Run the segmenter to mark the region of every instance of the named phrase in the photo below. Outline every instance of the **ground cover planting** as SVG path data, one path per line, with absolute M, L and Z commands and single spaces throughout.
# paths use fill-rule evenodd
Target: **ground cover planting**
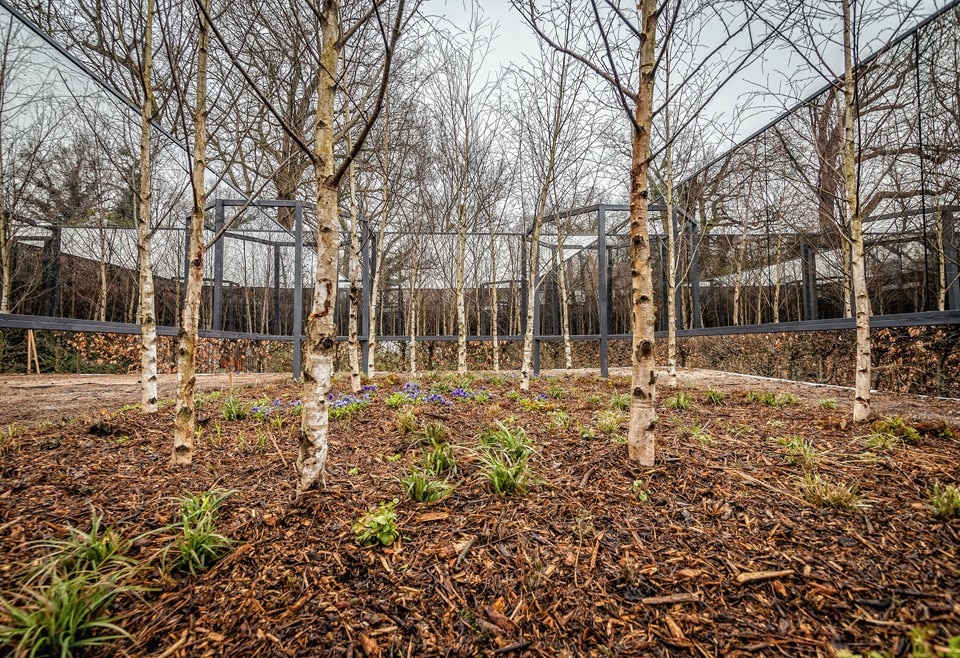
M 848 403 L 821 390 L 747 379 L 664 387 L 657 403 L 659 451 L 655 468 L 642 468 L 626 460 L 627 378 L 578 375 L 537 378 L 526 393 L 510 375 L 433 374 L 417 378 L 379 376 L 355 396 L 340 379 L 331 395 L 331 445 L 325 487 L 294 496 L 300 388 L 282 383 L 201 394 L 196 460 L 189 469 L 167 467 L 170 405 L 151 418 L 131 408 L 61 422 L 6 427 L 0 446 L 0 582 L 5 600 L 0 638 L 12 648 L 28 636 L 58 654 L 64 645 L 75 655 L 387 656 L 456 655 L 739 655 L 956 656 L 960 627 L 960 451 L 955 404 L 929 402 L 926 414 L 889 408 L 868 424 L 850 424 Z M 49 617 L 65 616 L 81 600 L 87 615 L 67 629 Z

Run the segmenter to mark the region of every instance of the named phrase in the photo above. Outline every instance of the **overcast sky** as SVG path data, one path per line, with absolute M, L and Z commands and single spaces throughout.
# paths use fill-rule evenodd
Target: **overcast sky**
M 719 137 L 731 145 L 760 128 L 786 109 L 824 84 L 824 80 L 816 75 L 797 54 L 778 49 L 747 68 L 720 93 L 707 109 L 706 114 L 720 115 L 722 124 L 733 125 L 733 130 Z M 498 29 L 486 67 L 490 74 L 511 63 L 522 64 L 525 56 L 536 54 L 538 46 L 536 37 L 511 6 L 509 0 L 483 0 L 478 3 L 480 10 Z M 919 0 L 912 17 L 902 23 L 895 19 L 866 25 L 861 38 L 861 55 L 865 56 L 891 39 L 897 33 L 906 30 L 947 4 L 949 0 Z M 471 3 L 465 0 L 434 0 L 425 8 L 427 12 L 445 17 L 453 25 L 463 28 L 469 21 Z M 832 68 L 838 72 L 842 70 L 842 51 L 835 47 L 827 51 L 826 59 Z M 865 0 L 860 4 L 864 12 L 889 3 L 889 0 Z M 834 27 L 839 40 L 841 25 L 838 19 Z

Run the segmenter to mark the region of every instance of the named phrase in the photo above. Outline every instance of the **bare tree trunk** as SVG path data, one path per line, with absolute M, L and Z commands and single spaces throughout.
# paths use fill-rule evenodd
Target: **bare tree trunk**
M 936 244 L 938 265 L 938 284 L 937 305 L 938 311 L 944 311 L 946 307 L 947 286 L 944 237 L 943 214 L 942 204 L 938 195 L 935 207 L 934 215 L 935 219 Z
M 419 273 L 419 268 L 420 260 L 419 255 L 415 256 L 409 280 L 409 310 L 407 323 L 410 337 L 409 348 L 409 364 L 411 376 L 415 376 L 417 372 L 417 324 L 419 317 L 419 307 L 417 293 L 417 284 Z
M 373 256 L 374 260 L 374 276 L 372 277 L 369 313 L 368 358 L 368 377 L 373 377 L 375 373 L 375 366 L 378 323 L 378 315 L 381 281 L 381 272 L 385 250 L 385 239 L 388 216 L 389 158 L 389 87 L 384 100 L 384 137 L 382 211 L 380 226 L 378 228 L 378 238 Z
M 327 395 L 330 390 L 333 371 L 333 353 L 336 337 L 334 307 L 338 274 L 338 190 L 336 184 L 331 184 L 334 177 L 334 114 L 337 68 L 339 60 L 339 0 L 325 0 L 320 18 L 321 31 L 320 76 L 315 124 L 317 247 L 316 273 L 312 309 L 305 331 L 304 358 L 305 363 L 302 422 L 299 440 L 298 473 L 298 494 L 325 481 L 325 466 L 328 450 L 328 417 Z
M 490 299 L 491 311 L 490 315 L 492 343 L 492 350 L 493 368 L 496 373 L 500 370 L 500 360 L 499 329 L 498 325 L 499 321 L 498 307 L 499 305 L 498 292 L 498 275 L 496 253 L 497 253 L 493 228 L 491 222 L 489 235 L 490 237 L 490 250 L 492 274 L 491 279 Z
M 741 324 L 741 317 L 740 313 L 742 284 L 743 256 L 744 249 L 742 240 L 737 240 L 734 249 L 735 278 L 735 282 L 733 298 L 733 313 L 732 324 L 737 325 Z
M 677 361 L 676 310 L 676 276 L 677 270 L 675 252 L 674 214 L 673 183 L 673 152 L 671 140 L 670 107 L 667 102 L 664 107 L 665 137 L 666 216 L 663 221 L 664 230 L 667 238 L 667 288 L 666 293 L 667 301 L 668 375 L 668 382 L 671 387 L 677 386 L 677 376 L 676 367 Z M 665 94 L 669 97 L 669 84 L 670 64 L 668 47 L 664 45 L 665 67 Z
M 847 200 L 850 216 L 851 244 L 851 272 L 855 300 L 856 332 L 856 368 L 853 418 L 854 422 L 865 420 L 870 414 L 871 357 L 870 326 L 870 304 L 866 279 L 863 230 L 857 179 L 856 146 L 855 137 L 856 95 L 853 67 L 852 25 L 850 0 L 842 0 L 844 24 L 844 95 L 845 99 L 843 169 Z
M 655 314 L 648 225 L 648 176 L 655 74 L 656 0 L 640 0 L 641 14 L 640 76 L 632 144 L 632 162 L 630 176 L 630 248 L 632 279 L 632 370 L 630 419 L 628 439 L 628 457 L 644 465 L 653 465 L 655 458 L 655 385 L 654 332 Z
M 141 409 L 143 413 L 155 413 L 157 409 L 157 355 L 156 306 L 151 245 L 152 200 L 151 141 L 151 122 L 156 112 L 156 104 L 153 93 L 152 72 L 152 43 L 155 0 L 147 0 L 145 23 L 142 74 L 142 83 L 144 90 L 141 113 L 139 201 L 136 214 L 138 259 L 139 317 L 141 328 L 140 361 Z
M 457 203 L 457 229 L 455 251 L 455 269 L 456 322 L 458 338 L 458 372 L 463 373 L 467 372 L 466 351 L 466 321 L 465 298 L 466 223 L 464 202 L 461 198 Z
M 204 243 L 204 228 L 206 197 L 204 183 L 206 164 L 206 103 L 207 57 L 209 40 L 207 23 L 202 11 L 199 20 L 199 32 L 197 62 L 196 105 L 194 119 L 194 138 L 192 175 L 193 203 L 190 226 L 188 250 L 189 264 L 184 303 L 178 338 L 178 380 L 174 434 L 172 465 L 183 465 L 192 463 L 196 425 L 195 390 L 196 347 L 199 322 L 203 275 Z M 208 5 L 208 0 L 199 0 L 205 9 Z
M 780 323 L 780 315 L 781 291 L 783 275 L 783 245 L 782 224 L 779 210 L 777 216 L 776 232 L 777 236 L 776 243 L 776 257 L 775 276 L 773 306 L 773 323 Z
M 359 225 L 357 210 L 356 178 L 354 166 L 351 161 L 348 171 L 350 198 L 349 222 L 350 238 L 350 256 L 348 264 L 349 288 L 348 350 L 351 373 L 351 390 L 355 393 L 359 393 L 361 389 L 360 362 L 360 349 L 358 337 L 358 310 L 361 302 L 360 277 L 360 258 Z M 348 126 L 351 122 L 350 105 L 349 101 L 346 105 L 345 117 Z M 349 129 L 346 136 L 346 144 L 348 152 L 352 150 L 352 141 Z

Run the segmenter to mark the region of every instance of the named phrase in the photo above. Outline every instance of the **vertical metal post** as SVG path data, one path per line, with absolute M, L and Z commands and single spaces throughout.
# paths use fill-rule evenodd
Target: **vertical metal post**
M 223 329 L 223 279 L 224 257 L 224 238 L 220 237 L 214 244 L 213 302 L 212 317 L 212 329 L 218 331 Z M 216 199 L 215 205 L 214 234 L 219 233 L 225 222 L 223 201 Z
M 274 268 L 273 313 L 271 324 L 271 333 L 276 336 L 280 334 L 281 293 L 281 265 L 280 246 L 275 244 L 273 248 L 274 254 Z
M 361 225 L 362 238 L 361 243 L 361 261 L 360 265 L 361 273 L 361 306 L 359 310 L 361 319 L 361 331 L 362 335 L 360 339 L 361 351 L 361 371 L 366 377 L 369 367 L 369 352 L 370 318 L 369 314 L 371 290 L 371 268 L 372 264 L 370 250 L 373 237 L 367 222 L 363 221 Z
M 293 324 L 292 328 L 293 340 L 293 377 L 297 380 L 301 379 L 302 371 L 303 310 L 302 287 L 303 265 L 302 261 L 303 251 L 303 210 L 301 202 L 297 202 L 295 209 L 294 282 Z M 314 294 L 318 293 L 315 289 Z
M 600 367 L 601 377 L 609 377 L 608 350 L 608 337 L 609 333 L 608 320 L 608 293 L 607 289 L 608 269 L 606 238 L 605 205 L 598 206 L 597 245 L 598 271 L 598 306 L 600 345 Z
M 44 241 L 43 248 L 43 266 L 42 273 L 44 290 L 41 305 L 41 316 L 57 316 L 60 297 L 60 280 L 61 228 L 55 225 L 51 230 L 51 236 Z
M 942 216 L 943 238 L 943 256 L 947 293 L 945 306 L 947 310 L 960 310 L 960 281 L 958 277 L 957 244 L 956 239 L 955 220 L 952 207 L 943 208 Z
M 659 243 L 661 270 L 661 286 L 662 303 L 658 306 L 664 310 L 667 308 L 669 283 L 668 276 L 668 245 L 666 236 L 660 236 Z M 657 322 L 663 332 L 668 330 L 668 322 L 665 312 L 657 313 Z
M 686 224 L 687 232 L 687 242 L 690 261 L 689 272 L 689 283 L 691 287 L 691 297 L 692 307 L 691 311 L 692 319 L 692 327 L 696 329 L 702 328 L 703 323 L 701 310 L 700 287 L 699 256 L 699 246 L 697 240 L 698 226 L 694 221 L 688 220 Z
M 527 253 L 526 238 L 522 236 L 520 248 L 520 267 L 521 271 L 520 292 L 520 306 L 521 330 L 526 331 L 524 326 L 526 322 L 528 301 L 528 282 L 529 270 L 527 260 Z
M 674 298 L 675 316 L 674 321 L 675 329 L 680 330 L 684 329 L 683 322 L 684 311 L 683 306 L 681 283 L 677 274 L 680 270 L 680 261 L 681 247 L 684 243 L 686 238 L 686 232 L 681 232 L 678 221 L 678 211 L 674 206 L 672 216 L 670 219 L 674 238 L 674 250 L 673 254 L 674 270 Z
M 552 326 L 551 330 L 554 335 L 561 335 L 560 320 L 560 300 L 559 273 L 559 267 L 563 265 L 558 255 L 559 249 L 559 242 L 553 253 L 553 273 L 552 278 L 553 282 L 552 291 Z
M 817 295 L 816 255 L 813 248 L 808 243 L 804 242 L 801 246 L 802 290 L 804 320 L 814 320 L 818 318 Z

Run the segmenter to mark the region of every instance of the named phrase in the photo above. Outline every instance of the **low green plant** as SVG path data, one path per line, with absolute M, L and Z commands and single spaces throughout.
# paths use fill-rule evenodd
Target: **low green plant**
M 402 436 L 416 432 L 418 424 L 415 414 L 408 410 L 406 411 L 399 411 L 396 415 L 394 421 L 394 425 L 398 433 Z
M 231 421 L 243 420 L 247 417 L 248 411 L 247 405 L 236 395 L 231 393 L 223 398 L 221 409 L 224 420 Z
M 507 380 L 501 375 L 493 375 L 488 380 L 491 385 L 496 386 L 502 386 Z
M 387 455 L 385 458 L 386 461 L 390 463 L 397 463 L 402 459 L 403 455 L 399 453 L 394 453 L 396 454 Z
M 94 511 L 91 515 L 90 530 L 84 531 L 74 527 L 69 527 L 67 540 L 42 540 L 33 544 L 38 548 L 46 550 L 44 557 L 31 569 L 32 579 L 53 573 L 68 574 L 84 572 L 112 572 L 128 570 L 135 565 L 135 561 L 128 556 L 132 544 L 115 527 L 103 525 L 103 515 Z
M 557 399 L 562 399 L 565 394 L 564 388 L 558 385 L 551 385 L 548 389 L 547 393 L 550 398 Z
M 530 457 L 535 451 L 535 447 L 522 427 L 514 426 L 498 420 L 494 427 L 488 428 L 481 434 L 479 439 L 481 447 L 486 453 L 501 453 L 507 456 L 511 462 L 517 463 Z
M 543 411 L 553 409 L 553 404 L 548 401 L 545 396 L 539 395 L 536 398 L 530 398 L 522 397 L 516 401 L 520 406 L 522 408 L 528 411 Z
M 360 469 L 357 465 L 348 470 L 348 475 L 352 476 L 356 476 L 360 474 Z
M 574 421 L 573 416 L 567 411 L 563 409 L 558 409 L 549 414 L 550 421 L 548 424 L 548 429 L 555 431 L 565 431 L 570 429 Z
M 597 438 L 597 433 L 596 429 L 588 425 L 578 425 L 577 430 L 578 433 L 583 439 L 592 440 Z
M 392 393 L 385 398 L 384 402 L 387 407 L 393 409 L 397 409 L 410 402 L 410 398 L 403 392 L 399 391 Z
M 891 433 L 873 431 L 863 439 L 863 444 L 868 450 L 888 452 L 896 449 L 903 444 L 903 440 L 899 437 Z
M 795 405 L 799 403 L 799 399 L 795 395 L 788 393 L 778 395 L 771 392 L 761 392 L 749 391 L 745 397 L 746 401 L 752 403 L 759 403 L 771 406 L 780 407 L 788 405 Z
M 424 455 L 424 467 L 430 472 L 436 475 L 440 475 L 448 472 L 452 473 L 456 472 L 456 461 L 454 456 L 452 447 L 446 442 L 441 442 L 433 445 Z
M 627 393 L 615 394 L 611 399 L 610 408 L 619 411 L 626 411 L 630 405 L 630 395 Z
M 404 494 L 418 502 L 430 503 L 438 501 L 449 495 L 454 489 L 453 485 L 445 479 L 438 479 L 430 469 L 414 466 L 407 475 L 398 479 Z
M 521 494 L 528 491 L 530 476 L 527 456 L 515 459 L 505 452 L 498 451 L 494 452 L 481 453 L 480 460 L 483 467 L 483 475 L 487 480 L 493 492 L 499 495 Z
M 395 498 L 389 502 L 381 502 L 379 506 L 371 509 L 365 514 L 359 517 L 351 527 L 356 541 L 363 546 L 368 546 L 376 544 L 387 547 L 391 546 L 400 536 L 397 516 L 395 510 L 399 500 Z
M 181 534 L 171 547 L 174 554 L 172 568 L 196 575 L 204 571 L 227 553 L 234 543 L 233 540 L 219 533 L 217 529 L 219 510 L 222 505 L 236 491 L 215 489 L 203 493 L 189 494 L 179 499 L 181 520 L 176 526 Z
M 506 393 L 505 396 L 508 400 L 515 401 L 519 400 L 522 396 L 521 393 L 515 390 L 511 390 Z
M 434 421 L 425 425 L 418 435 L 421 443 L 428 445 L 435 445 L 444 441 L 448 438 L 449 432 L 445 426 L 439 421 Z
M 621 427 L 626 421 L 626 417 L 621 411 L 615 410 L 604 410 L 596 413 L 594 417 L 598 431 L 604 434 L 613 434 L 619 431 Z
M 952 517 L 960 517 L 960 486 L 949 484 L 942 486 L 940 482 L 935 482 L 929 497 L 929 501 L 936 515 L 947 518 Z
M 16 424 L 7 426 L 6 430 L 0 431 L 0 456 L 19 452 L 21 447 L 20 437 L 24 431 L 22 427 Z
M 819 507 L 829 507 L 841 510 L 848 510 L 862 506 L 857 485 L 853 483 L 834 482 L 814 472 L 808 472 L 800 482 L 799 486 L 804 497 L 810 503 Z
M 648 502 L 649 495 L 642 480 L 637 479 L 632 482 L 631 490 L 638 501 L 643 503 Z
M 600 405 L 602 403 L 602 399 L 600 395 L 596 394 L 591 394 L 593 395 L 588 396 L 587 401 L 588 404 L 596 406 Z
M 827 410 L 833 410 L 838 408 L 838 405 L 836 401 L 832 399 L 822 399 L 818 401 L 822 409 Z
M 714 442 L 713 436 L 707 431 L 705 427 L 695 423 L 691 430 L 691 438 L 700 443 L 708 446 Z
M 704 401 L 707 404 L 718 406 L 723 405 L 725 400 L 725 394 L 721 391 L 713 389 L 709 389 L 705 394 Z
M 920 439 L 920 433 L 913 427 L 908 424 L 904 419 L 899 416 L 889 416 L 875 422 L 872 426 L 873 431 L 877 433 L 888 434 L 901 439 L 907 442 L 918 442 Z
M 683 392 L 679 392 L 666 400 L 666 407 L 673 410 L 682 411 L 689 410 L 692 406 L 692 400 L 690 396 Z
M 787 461 L 798 464 L 807 465 L 811 465 L 817 462 L 820 456 L 818 452 L 810 441 L 797 435 L 792 436 L 770 437 L 772 441 L 786 448 L 788 453 L 786 457 Z
M 55 656 L 69 658 L 86 649 L 111 643 L 129 635 L 115 623 L 119 620 L 107 614 L 107 610 L 120 593 L 136 591 L 135 587 L 123 584 L 124 572 L 105 574 L 95 571 L 80 571 L 66 575 L 54 572 L 44 581 L 0 597 L 0 608 L 6 618 L 0 628 L 0 644 L 12 649 L 16 656 Z

